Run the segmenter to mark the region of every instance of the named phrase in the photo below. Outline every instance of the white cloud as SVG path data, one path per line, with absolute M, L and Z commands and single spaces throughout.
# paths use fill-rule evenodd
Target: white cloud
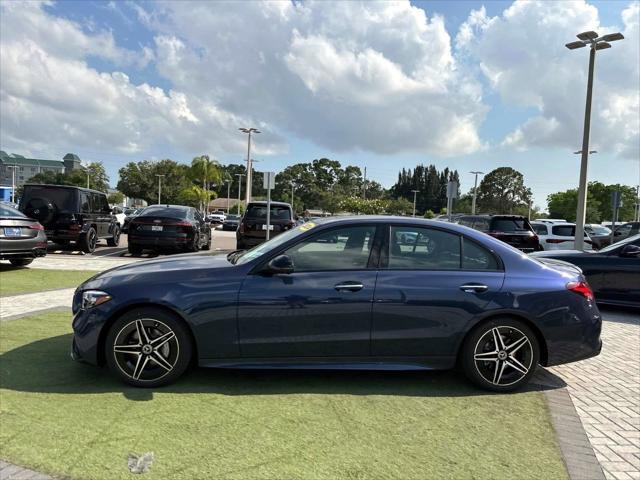
M 596 63 L 591 138 L 591 144 L 604 152 L 614 152 L 624 157 L 639 158 L 640 125 L 639 3 L 633 3 L 622 12 L 622 26 L 601 25 L 596 7 L 583 2 L 517 1 L 499 16 L 488 19 L 484 10 L 472 12 L 468 20 L 460 29 L 456 42 L 461 54 L 477 63 L 488 82 L 500 95 L 504 104 L 535 108 L 540 112 L 507 135 L 502 144 L 522 150 L 533 147 L 557 147 L 569 150 L 579 148 L 581 144 L 588 60 L 588 49 L 570 51 L 563 46 L 571 40 L 571 32 L 594 30 L 602 34 L 621 30 L 626 40 L 614 43 L 611 49 L 597 52 Z

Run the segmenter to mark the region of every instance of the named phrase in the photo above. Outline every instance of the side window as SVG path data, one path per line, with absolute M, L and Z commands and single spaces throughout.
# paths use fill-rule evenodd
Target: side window
M 472 241 L 463 237 L 463 244 L 462 249 L 463 253 L 462 260 L 462 268 L 466 270 L 497 270 L 499 269 L 497 261 L 494 255 L 483 247 Z
M 547 226 L 543 224 L 532 224 L 532 227 L 535 233 L 539 235 L 547 235 Z
M 474 224 L 474 228 L 482 232 L 488 232 L 490 227 L 490 220 L 487 218 L 477 218 Z
M 357 226 L 341 228 L 320 233 L 305 240 L 288 249 L 285 253 L 292 258 L 296 272 L 363 269 L 367 268 L 371 246 L 373 242 L 376 226 Z
M 91 213 L 90 197 L 87 193 L 81 192 L 80 193 L 80 208 L 82 213 Z
M 435 229 L 406 226 L 392 226 L 390 238 L 388 269 L 412 269 L 443 270 L 460 269 L 460 235 Z
M 95 213 L 104 213 L 106 204 L 105 205 L 105 200 L 103 196 L 98 194 L 91 194 L 92 200 L 92 211 Z
M 473 223 L 472 218 L 467 217 L 463 217 L 459 219 L 459 224 L 468 227 L 472 227 Z

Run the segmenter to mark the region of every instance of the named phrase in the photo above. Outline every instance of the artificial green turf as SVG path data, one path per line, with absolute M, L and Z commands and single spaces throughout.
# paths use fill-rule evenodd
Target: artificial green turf
M 567 478 L 542 394 L 536 391 L 507 395 L 490 395 L 474 389 L 455 373 L 280 372 L 276 373 L 197 370 L 173 386 L 152 390 L 128 388 L 116 381 L 106 370 L 70 361 L 70 315 L 57 312 L 0 323 L 0 458 L 51 474 L 86 479 L 132 478 L 127 468 L 127 454 L 153 451 L 156 458 L 146 479 L 424 479 L 428 478 L 557 479 Z
M 56 288 L 64 288 L 75 287 L 98 272 L 92 271 L 56 270 L 24 268 L 8 268 L 3 265 L 0 271 L 0 296 L 4 296 L 48 290 Z

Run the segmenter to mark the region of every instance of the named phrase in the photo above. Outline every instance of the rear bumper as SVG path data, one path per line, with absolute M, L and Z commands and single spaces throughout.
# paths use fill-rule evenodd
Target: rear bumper
M 128 240 L 129 244 L 133 244 L 144 247 L 153 247 L 182 248 L 186 246 L 189 242 L 193 241 L 193 236 L 187 236 L 163 237 L 144 236 L 128 234 Z
M 7 239 L 0 240 L 0 259 L 23 258 L 32 258 L 45 256 L 47 252 L 47 245 L 46 238 L 43 233 L 37 237 L 25 239 L 17 239 L 5 240 Z

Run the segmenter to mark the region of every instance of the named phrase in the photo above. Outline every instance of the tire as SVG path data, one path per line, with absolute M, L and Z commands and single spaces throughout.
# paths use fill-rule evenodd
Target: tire
M 105 340 L 105 355 L 109 369 L 125 383 L 137 387 L 153 388 L 171 384 L 184 374 L 191 362 L 193 349 L 188 329 L 178 317 L 167 311 L 153 307 L 146 307 L 129 311 L 113 323 Z M 139 336 L 145 337 L 140 343 Z
M 247 248 L 246 244 L 243 242 L 239 240 L 237 240 L 236 250 L 246 250 Z
M 203 244 L 202 250 L 207 250 L 207 251 L 211 249 L 212 239 L 212 235 L 210 232 L 207 237 L 207 242 L 204 246 Z
M 91 226 L 85 233 L 80 236 L 78 243 L 81 250 L 86 253 L 92 253 L 95 251 L 98 239 L 97 240 L 97 235 L 96 230 Z
M 133 255 L 139 255 L 141 254 L 143 249 L 138 245 L 130 243 L 128 245 L 128 252 Z
M 462 348 L 462 364 L 466 377 L 481 388 L 496 392 L 508 392 L 516 390 L 527 384 L 535 372 L 540 356 L 540 348 L 536 335 L 524 322 L 513 318 L 504 317 L 491 320 L 480 325 L 471 332 L 466 338 Z
M 107 239 L 107 242 L 108 246 L 114 247 L 119 245 L 121 230 L 119 226 L 115 226 L 113 235 L 111 238 Z
M 9 260 L 12 265 L 15 266 L 19 267 L 26 266 L 32 263 L 34 259 L 32 258 L 22 258 L 18 259 L 11 259 Z
M 193 242 L 189 245 L 186 246 L 186 250 L 190 252 L 196 252 L 200 250 L 200 237 L 198 233 L 197 232 L 194 236 Z

